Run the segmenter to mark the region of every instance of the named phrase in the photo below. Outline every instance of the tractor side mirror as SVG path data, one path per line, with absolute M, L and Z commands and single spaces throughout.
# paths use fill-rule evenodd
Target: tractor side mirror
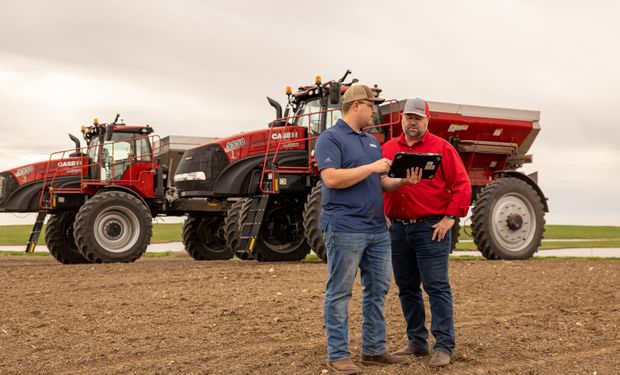
M 335 105 L 339 103 L 340 102 L 340 98 L 341 84 L 337 82 L 330 82 L 329 87 L 329 98 L 330 104 Z
M 114 129 L 113 131 L 113 126 L 107 126 L 106 129 L 105 137 L 105 141 L 107 142 L 111 141 L 113 135 Z

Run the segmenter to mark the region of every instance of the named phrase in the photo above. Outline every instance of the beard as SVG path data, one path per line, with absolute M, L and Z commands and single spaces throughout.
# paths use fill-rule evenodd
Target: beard
M 403 131 L 406 135 L 406 136 L 410 138 L 417 139 L 421 138 L 424 133 L 426 129 L 420 129 L 419 127 L 411 128 L 407 127 L 403 127 Z

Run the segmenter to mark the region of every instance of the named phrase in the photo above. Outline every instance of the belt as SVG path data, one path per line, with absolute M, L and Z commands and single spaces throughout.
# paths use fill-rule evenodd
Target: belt
M 405 225 L 413 224 L 430 220 L 443 217 L 443 215 L 432 215 L 428 216 L 425 216 L 417 218 L 405 219 L 390 219 L 394 222 L 396 222 Z

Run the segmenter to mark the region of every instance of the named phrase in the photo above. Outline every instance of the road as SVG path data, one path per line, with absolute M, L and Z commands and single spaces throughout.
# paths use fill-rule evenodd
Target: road
M 564 249 L 553 249 L 541 250 L 536 253 L 534 257 L 589 257 L 612 258 L 620 258 L 620 248 L 566 248 Z M 147 248 L 147 252 L 164 252 L 168 251 L 177 252 L 183 252 L 184 248 L 182 242 L 171 242 L 169 243 L 162 243 L 152 244 Z M 483 256 L 479 251 L 457 251 L 452 254 L 454 256 Z M 0 245 L 0 251 L 23 251 L 26 246 L 16 246 Z M 48 252 L 46 245 L 38 245 L 35 252 Z

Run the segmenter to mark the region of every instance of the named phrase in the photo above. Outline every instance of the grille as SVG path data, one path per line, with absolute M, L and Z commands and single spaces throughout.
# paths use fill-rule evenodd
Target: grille
M 186 151 L 181 160 L 175 172 L 177 174 L 196 172 L 204 172 L 207 180 L 183 181 L 174 182 L 177 189 L 182 195 L 187 195 L 181 193 L 200 192 L 211 191 L 216 180 L 219 174 L 229 163 L 225 153 L 219 145 L 215 144 L 211 144 Z

